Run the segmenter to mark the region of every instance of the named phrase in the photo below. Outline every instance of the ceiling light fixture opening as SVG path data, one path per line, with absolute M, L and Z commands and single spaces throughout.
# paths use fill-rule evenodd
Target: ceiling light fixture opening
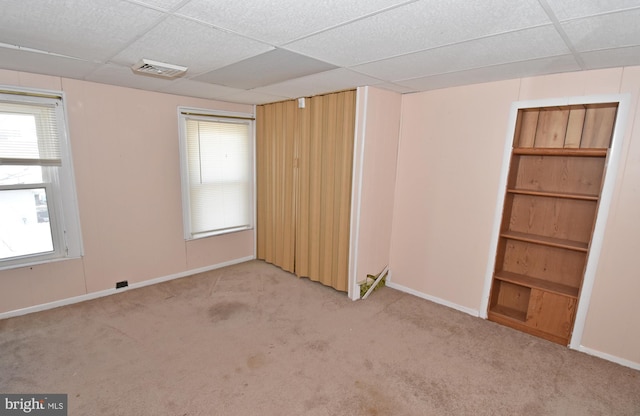
M 140 74 L 168 78 L 176 78 L 185 74 L 188 68 L 186 67 L 145 59 L 141 59 L 139 62 L 132 66 L 133 71 Z

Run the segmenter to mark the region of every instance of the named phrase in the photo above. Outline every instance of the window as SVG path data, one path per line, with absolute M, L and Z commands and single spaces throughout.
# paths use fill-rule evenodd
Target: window
M 192 239 L 253 228 L 253 117 L 248 114 L 212 114 L 202 110 L 180 108 L 180 141 L 184 226 L 186 239 Z
M 77 257 L 81 255 L 81 244 L 75 192 L 69 145 L 66 132 L 66 121 L 61 95 L 41 92 L 13 91 L 1 91 L 0 96 L 0 268 L 7 268 L 67 257 Z

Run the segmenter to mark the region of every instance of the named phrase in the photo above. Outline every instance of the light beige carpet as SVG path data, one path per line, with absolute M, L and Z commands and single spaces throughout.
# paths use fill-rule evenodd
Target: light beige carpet
M 70 415 L 533 415 L 640 415 L 640 373 L 388 288 L 382 288 L 365 301 L 352 302 L 342 293 L 292 275 L 258 260 L 66 307 L 0 321 L 0 393 L 67 393 Z

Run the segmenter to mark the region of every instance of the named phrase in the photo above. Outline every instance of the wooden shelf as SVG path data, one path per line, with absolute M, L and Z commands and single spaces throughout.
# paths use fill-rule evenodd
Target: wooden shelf
M 586 243 L 549 237 L 511 231 L 505 231 L 500 234 L 501 237 L 514 240 L 560 248 L 582 252 L 588 252 L 588 244 Z
M 542 290 L 574 298 L 578 298 L 579 289 L 574 287 L 569 286 L 537 278 L 505 271 L 498 271 L 494 277 L 495 279 Z
M 513 194 L 517 194 L 535 196 L 549 197 L 571 199 L 591 201 L 598 201 L 599 197 L 596 195 L 578 194 L 572 193 L 552 192 L 532 190 L 516 189 L 508 189 L 507 192 Z
M 493 305 L 490 310 L 489 313 L 497 314 L 507 318 L 521 322 L 526 322 L 526 311 L 521 311 L 511 308 L 506 307 L 501 305 Z
M 554 335 L 544 331 L 539 330 L 534 327 L 529 326 L 525 320 L 509 315 L 510 311 L 505 311 L 504 308 L 498 306 L 491 308 L 488 312 L 488 318 L 492 321 L 530 334 L 564 346 L 568 345 L 569 338 Z
M 598 157 L 606 157 L 608 149 L 604 148 L 603 149 L 593 148 L 584 149 L 582 148 L 529 148 L 521 147 L 519 148 L 513 148 L 513 154 L 517 155 L 562 156 Z

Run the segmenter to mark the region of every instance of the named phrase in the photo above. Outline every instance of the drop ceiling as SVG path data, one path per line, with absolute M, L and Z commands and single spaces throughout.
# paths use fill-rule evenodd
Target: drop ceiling
M 0 69 L 32 72 L 168 93 L 242 103 L 259 104 L 370 85 L 403 93 L 409 93 L 460 85 L 537 75 L 624 66 L 640 65 L 640 0 L 309 0 L 1 0 L 0 5 Z M 175 79 L 163 79 L 135 74 L 130 68 L 142 59 L 148 59 L 189 68 L 185 75 Z

